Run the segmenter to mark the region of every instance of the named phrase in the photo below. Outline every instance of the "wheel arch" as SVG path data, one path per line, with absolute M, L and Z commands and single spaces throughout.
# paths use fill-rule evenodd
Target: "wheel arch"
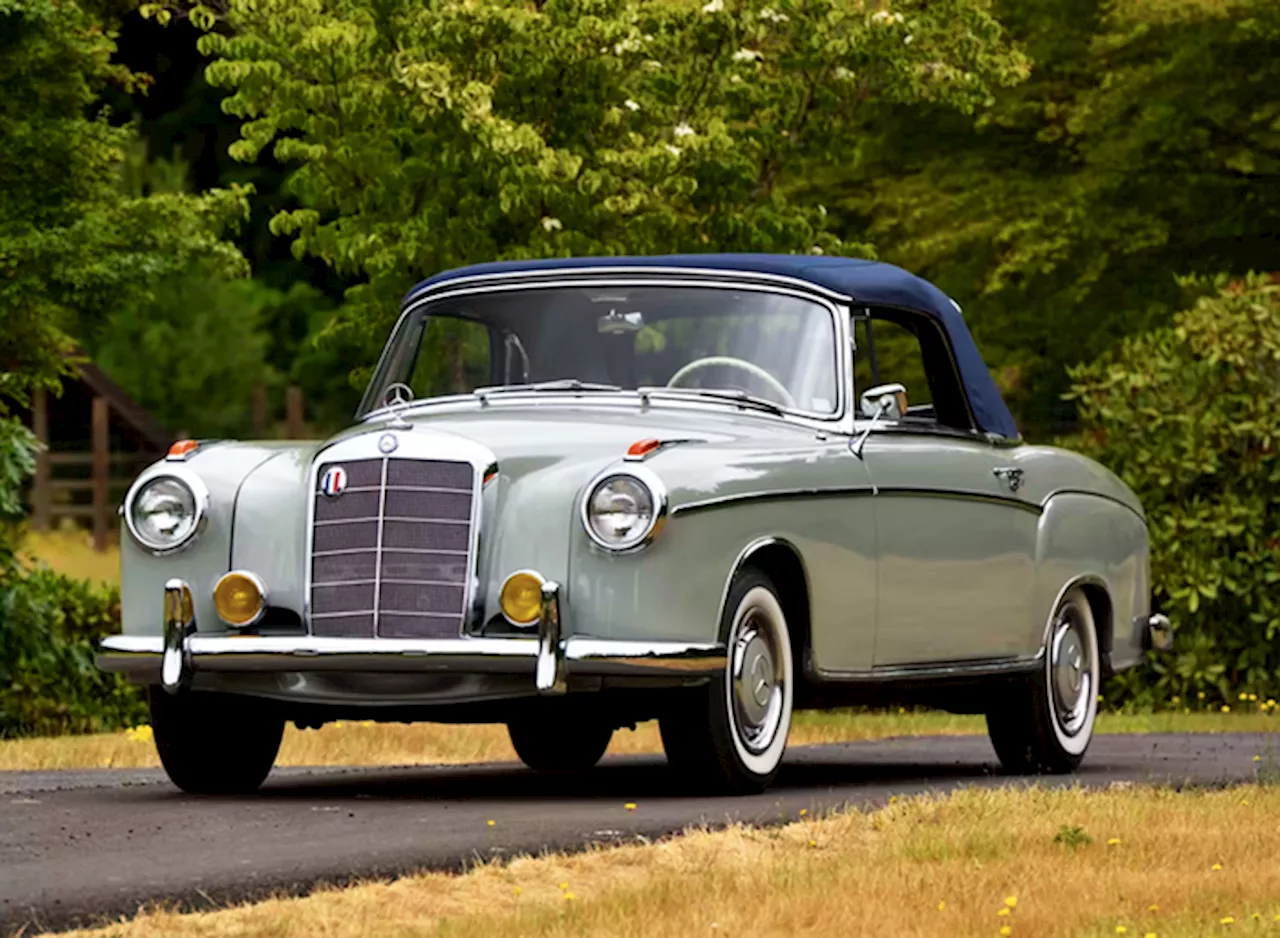
M 1101 668 L 1105 677 L 1111 673 L 1110 661 L 1115 631 L 1114 626 L 1114 606 L 1106 580 L 1100 575 L 1092 573 L 1074 575 L 1060 588 L 1048 612 L 1040 645 L 1041 656 L 1048 654 L 1048 643 L 1054 616 L 1064 597 L 1071 591 L 1078 588 L 1084 595 L 1089 604 L 1097 633 Z
M 806 671 L 806 653 L 811 643 L 811 613 L 809 576 L 800 551 L 788 539 L 778 536 L 764 536 L 751 541 L 738 555 L 725 581 L 719 608 L 719 620 L 722 630 L 726 615 L 726 608 L 732 584 L 744 570 L 755 569 L 767 575 L 777 589 L 787 622 L 798 681 Z

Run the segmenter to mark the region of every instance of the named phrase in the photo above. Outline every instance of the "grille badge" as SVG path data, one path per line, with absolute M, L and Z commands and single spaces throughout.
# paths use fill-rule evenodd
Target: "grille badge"
M 321 480 L 320 489 L 323 494 L 328 497 L 335 497 L 339 495 L 347 488 L 348 478 L 346 470 L 341 466 L 331 466 L 324 474 Z
M 398 446 L 398 441 L 395 435 L 391 433 L 386 433 L 379 439 L 378 446 L 379 450 L 384 454 L 389 454 L 395 451 Z

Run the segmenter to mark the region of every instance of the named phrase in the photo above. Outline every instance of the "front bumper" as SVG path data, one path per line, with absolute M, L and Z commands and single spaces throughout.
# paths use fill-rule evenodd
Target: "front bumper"
M 537 637 L 429 639 L 325 638 L 309 636 L 208 635 L 197 633 L 187 585 L 182 580 L 166 583 L 164 636 L 114 635 L 101 640 L 96 661 L 101 670 L 121 673 L 140 683 L 158 684 L 174 693 L 190 685 L 195 672 L 424 672 L 529 674 L 536 692 L 545 695 L 565 694 L 568 675 L 611 676 L 650 676 L 661 674 L 683 677 L 710 676 L 724 671 L 727 653 L 721 644 L 661 641 L 629 641 L 560 635 L 559 588 L 554 582 L 544 585 L 543 606 Z

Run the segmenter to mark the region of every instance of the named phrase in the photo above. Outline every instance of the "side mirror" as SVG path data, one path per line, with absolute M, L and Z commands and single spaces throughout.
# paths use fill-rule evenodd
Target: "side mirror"
M 880 419 L 894 421 L 900 420 L 906 415 L 908 408 L 908 400 L 905 386 L 899 383 L 892 383 L 872 387 L 861 394 L 861 410 L 864 417 L 874 420 Z

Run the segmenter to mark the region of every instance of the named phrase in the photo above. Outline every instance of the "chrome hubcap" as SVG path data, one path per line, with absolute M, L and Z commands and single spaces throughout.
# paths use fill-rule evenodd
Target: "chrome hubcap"
M 775 648 L 776 634 L 753 613 L 749 613 L 740 626 L 733 648 L 731 677 L 736 724 L 742 741 L 750 751 L 758 753 L 768 748 L 776 736 L 782 715 L 784 676 L 781 672 L 781 657 Z
M 1085 726 L 1092 697 L 1095 693 L 1092 662 L 1084 634 L 1080 611 L 1073 603 L 1062 608 L 1055 622 L 1050 649 L 1049 676 L 1056 718 L 1061 729 L 1068 735 L 1075 735 Z

